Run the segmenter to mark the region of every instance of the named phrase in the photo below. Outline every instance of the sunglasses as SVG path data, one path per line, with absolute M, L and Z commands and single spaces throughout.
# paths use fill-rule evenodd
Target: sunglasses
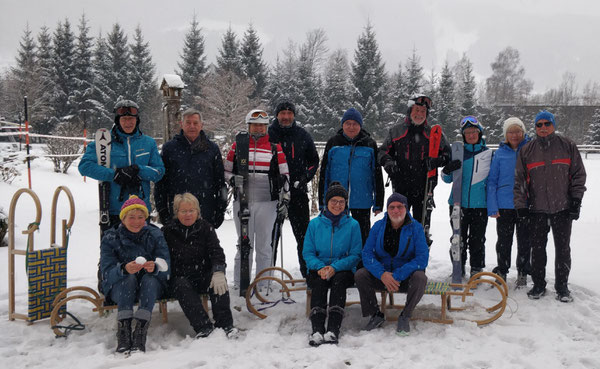
M 133 116 L 137 116 L 138 114 L 138 109 L 134 107 L 128 107 L 124 106 L 116 109 L 116 114 L 120 116 L 128 115 Z
M 552 124 L 552 122 L 548 121 L 546 122 L 542 122 L 544 123 L 540 122 L 536 123 L 536 127 L 539 128 L 541 128 L 543 126 L 550 127 Z
M 461 128 L 465 126 L 466 124 L 470 124 L 476 126 L 480 125 L 476 117 L 472 116 L 466 116 L 468 117 L 464 117 L 461 121 Z
M 419 97 L 415 100 L 415 104 L 421 106 L 425 106 L 429 109 L 431 107 L 432 103 L 431 99 L 427 97 L 423 96 L 420 97 Z

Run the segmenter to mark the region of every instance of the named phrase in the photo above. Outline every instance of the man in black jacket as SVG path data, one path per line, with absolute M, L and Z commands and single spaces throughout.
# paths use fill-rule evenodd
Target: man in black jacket
M 268 133 L 271 142 L 280 144 L 286 157 L 290 175 L 290 189 L 291 197 L 288 209 L 288 215 L 296 241 L 300 268 L 303 277 L 307 276 L 306 265 L 302 256 L 303 243 L 309 220 L 308 184 L 314 176 L 318 168 L 319 158 L 313 139 L 308 132 L 298 125 L 295 119 L 295 107 L 290 101 L 283 101 L 276 106 L 274 122 L 269 126 Z
M 163 145 L 161 156 L 165 166 L 165 176 L 156 184 L 155 195 L 156 206 L 163 224 L 168 223 L 173 217 L 173 199 L 175 195 L 190 192 L 200 201 L 201 217 L 217 228 L 222 224 L 227 204 L 227 190 L 225 184 L 223 163 L 221 153 L 217 145 L 208 139 L 203 129 L 202 117 L 199 111 L 192 109 L 188 109 L 183 114 L 183 120 L 181 124 L 182 131 L 171 140 Z

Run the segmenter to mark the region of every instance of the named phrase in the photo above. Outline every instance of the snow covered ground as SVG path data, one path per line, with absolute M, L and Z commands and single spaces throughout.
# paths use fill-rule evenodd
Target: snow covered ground
M 87 326 L 84 331 L 74 332 L 66 339 L 56 339 L 47 320 L 28 325 L 23 321 L 8 321 L 8 259 L 6 246 L 0 249 L 0 296 L 0 368 L 56 368 L 60 367 L 107 368 L 383 368 L 401 367 L 424 368 L 600 368 L 600 278 L 597 272 L 600 258 L 600 216 L 595 207 L 600 201 L 600 156 L 591 155 L 585 161 L 588 177 L 581 217 L 573 226 L 570 286 L 575 301 L 568 305 L 554 300 L 553 241 L 548 244 L 548 295 L 539 301 L 528 301 L 525 290 L 512 290 L 516 274 L 514 264 L 508 277 L 510 289 L 507 311 L 500 319 L 487 326 L 477 327 L 475 323 L 459 319 L 453 326 L 413 320 L 411 335 L 406 337 L 395 336 L 395 323 L 386 323 L 382 329 L 371 332 L 361 331 L 367 320 L 361 317 L 359 305 L 353 305 L 347 309 L 339 345 L 314 348 L 307 345 L 310 324 L 304 314 L 305 293 L 295 292 L 292 296 L 297 304 L 280 304 L 266 311 L 269 317 L 262 321 L 246 310 L 244 300 L 232 292 L 232 305 L 241 308 L 233 310 L 235 324 L 243 332 L 237 341 L 229 341 L 221 330 L 204 339 L 195 340 L 191 329 L 177 303 L 169 303 L 169 324 L 163 324 L 156 308 L 148 336 L 147 353 L 125 358 L 115 354 L 115 314 L 101 318 L 92 312 L 90 303 L 80 300 L 71 303 L 68 308 Z M 49 160 L 40 158 L 32 161 L 33 189 L 41 199 L 43 211 L 41 230 L 35 234 L 36 248 L 48 248 L 51 198 L 56 186 L 65 185 L 71 189 L 76 203 L 76 216 L 70 240 L 68 259 L 68 286 L 84 285 L 95 288 L 99 246 L 97 183 L 94 179 L 83 182 L 74 165 L 67 175 L 54 173 Z M 448 256 L 448 240 L 450 233 L 446 203 L 451 186 L 440 183 L 435 194 L 438 207 L 433 214 L 432 230 L 434 242 L 427 274 L 430 280 L 445 280 L 452 271 Z M 228 280 L 232 280 L 232 267 L 236 241 L 235 228 L 232 219 L 226 219 L 218 234 L 230 265 L 227 272 Z M 34 204 L 25 195 L 20 198 L 17 214 L 17 246 L 25 249 L 26 239 L 19 234 L 34 218 Z M 284 266 L 299 277 L 294 240 L 288 221 L 284 228 Z M 0 183 L 0 204 L 7 212 L 14 191 L 27 185 L 26 166 L 20 165 L 21 174 L 11 185 Z M 17 256 L 17 312 L 25 312 L 27 300 L 24 257 Z M 487 232 L 486 253 L 486 271 L 496 266 L 495 245 L 495 221 L 490 219 Z M 416 310 L 439 306 L 439 297 L 426 296 Z M 61 195 L 57 220 L 68 217 L 67 200 Z M 358 300 L 357 292 L 352 290 L 348 300 Z M 516 245 L 513 249 L 513 265 L 516 251 Z

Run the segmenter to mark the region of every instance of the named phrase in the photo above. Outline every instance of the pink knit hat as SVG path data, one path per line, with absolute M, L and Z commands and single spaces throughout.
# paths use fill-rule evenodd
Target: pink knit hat
M 128 200 L 124 202 L 121 208 L 120 215 L 119 214 L 121 221 L 125 217 L 128 212 L 135 209 L 139 209 L 143 211 L 147 219 L 149 215 L 148 209 L 144 201 L 135 195 L 131 195 Z

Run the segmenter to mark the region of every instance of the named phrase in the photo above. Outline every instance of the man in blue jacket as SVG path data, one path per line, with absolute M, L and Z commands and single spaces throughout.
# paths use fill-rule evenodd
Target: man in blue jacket
M 164 166 L 160 156 L 154 139 L 142 133 L 139 127 L 140 122 L 138 105 L 130 100 L 119 100 L 114 108 L 115 117 L 111 133 L 110 169 L 98 164 L 95 141 L 89 144 L 78 166 L 80 174 L 101 181 L 110 182 L 109 228 L 117 226 L 120 222 L 119 216 L 122 204 L 131 195 L 135 195 L 142 199 L 148 206 L 150 213 L 150 182 L 156 182 L 161 179 L 164 173 Z M 107 229 L 101 229 L 102 234 Z
M 174 138 L 163 145 L 161 156 L 165 166 L 165 175 L 155 188 L 155 197 L 156 205 L 162 223 L 166 224 L 173 219 L 173 200 L 176 195 L 188 192 L 194 195 L 200 203 L 201 217 L 217 228 L 222 224 L 227 204 L 227 189 L 225 183 L 223 161 L 219 147 L 207 137 L 203 129 L 203 124 L 201 113 L 194 109 L 189 109 L 183 112 L 182 130 Z
M 383 313 L 378 309 L 376 291 L 385 289 L 391 292 L 403 292 L 408 294 L 405 307 L 398 319 L 397 334 L 402 335 L 408 334 L 410 330 L 409 321 L 415 307 L 423 296 L 427 279 L 425 272 L 428 263 L 429 251 L 422 225 L 413 218 L 408 212 L 408 202 L 406 197 L 398 193 L 394 193 L 387 199 L 387 211 L 383 219 L 376 222 L 372 228 L 362 252 L 362 259 L 364 267 L 357 271 L 354 278 L 359 292 L 363 317 L 371 316 L 365 330 L 370 330 L 380 327 L 385 319 Z

